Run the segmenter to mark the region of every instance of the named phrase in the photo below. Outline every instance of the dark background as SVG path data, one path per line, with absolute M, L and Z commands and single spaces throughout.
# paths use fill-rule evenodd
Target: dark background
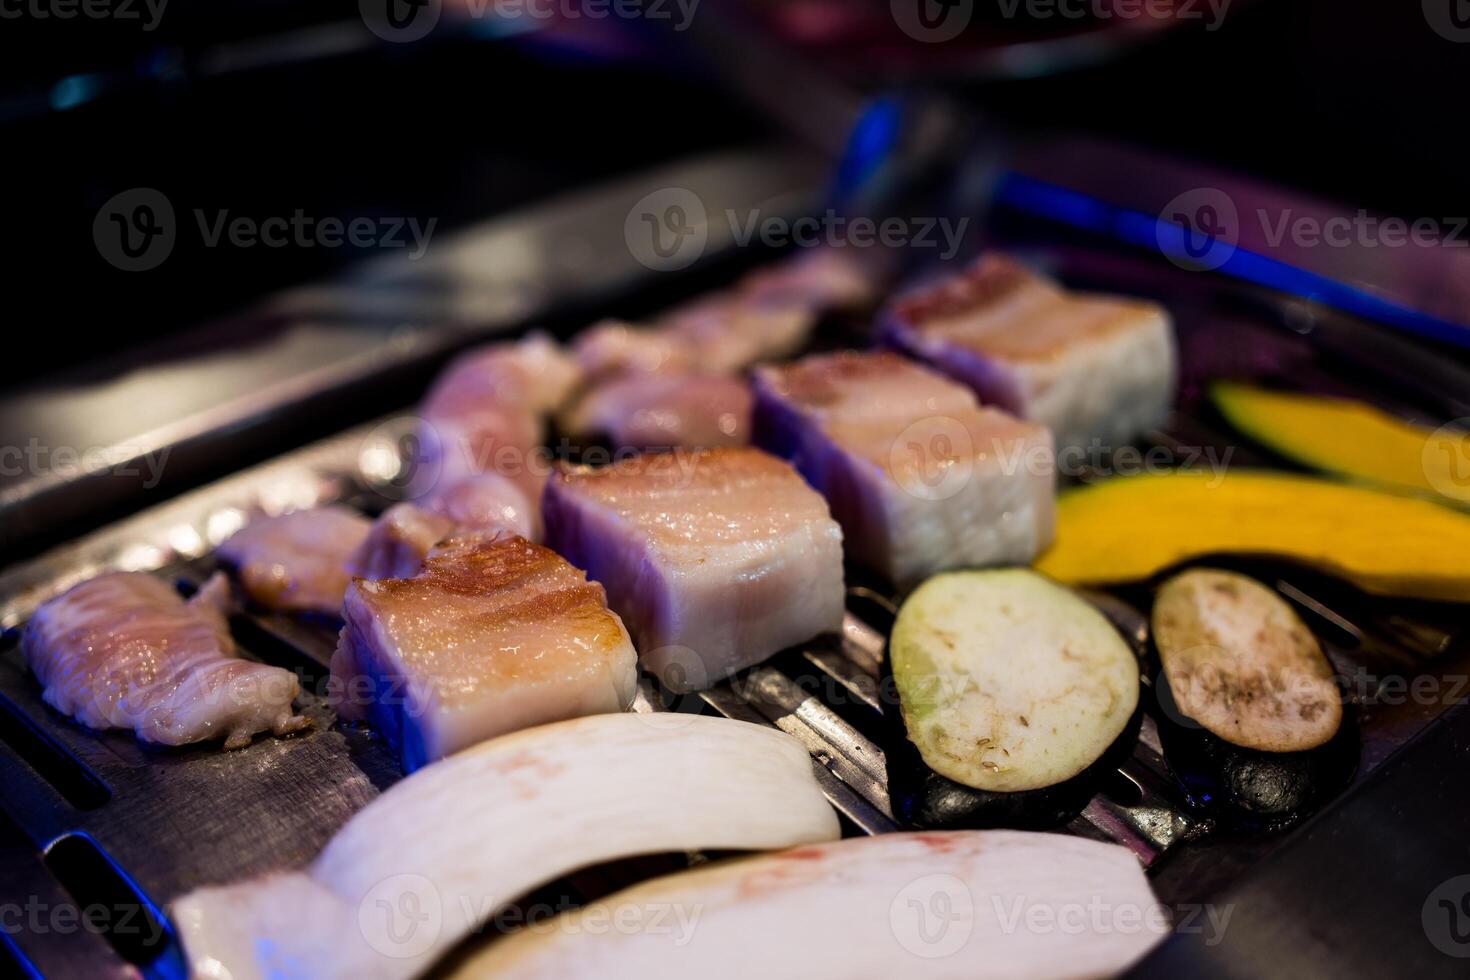
M 0 26 L 0 145 L 6 200 L 3 254 L 13 383 L 36 383 L 232 310 L 284 286 L 321 276 L 359 257 L 349 249 L 204 248 L 194 227 L 193 208 L 261 218 L 289 214 L 438 217 L 437 234 L 466 221 L 678 156 L 783 136 L 700 71 L 622 32 L 596 43 L 562 37 L 442 31 L 417 44 L 384 44 L 362 29 L 356 3 L 172 0 L 151 33 L 137 21 L 15 17 L 31 0 L 6 0 Z M 1102 65 L 1026 80 L 950 82 L 962 96 L 1020 131 L 1067 129 L 1135 142 L 1215 163 L 1383 213 L 1443 218 L 1467 213 L 1465 95 L 1470 45 L 1451 43 L 1429 29 L 1419 0 L 1239 0 L 1216 32 L 1188 25 Z M 104 262 L 92 243 L 92 219 L 109 196 L 140 185 L 165 192 L 179 213 L 180 241 L 167 263 L 148 273 L 123 273 Z M 877 67 L 856 79 L 876 87 Z

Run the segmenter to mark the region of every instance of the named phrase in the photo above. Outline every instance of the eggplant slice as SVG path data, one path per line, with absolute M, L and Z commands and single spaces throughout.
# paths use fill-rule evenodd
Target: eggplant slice
M 1160 589 L 1152 612 L 1152 635 L 1161 666 L 1154 692 L 1155 715 L 1166 760 L 1192 804 L 1240 827 L 1270 831 L 1286 829 L 1312 813 L 1349 783 L 1358 765 L 1359 743 L 1356 722 L 1317 640 L 1283 599 L 1257 581 L 1233 572 L 1197 567 L 1170 578 Z
M 1111 624 L 1082 598 L 1027 569 L 953 572 L 930 579 L 906 600 L 893 630 L 889 658 L 901 711 L 886 710 L 885 749 L 895 816 L 907 825 L 925 828 L 1054 827 L 1076 816 L 1098 790 L 1104 777 L 1130 756 L 1141 721 L 1138 659 Z

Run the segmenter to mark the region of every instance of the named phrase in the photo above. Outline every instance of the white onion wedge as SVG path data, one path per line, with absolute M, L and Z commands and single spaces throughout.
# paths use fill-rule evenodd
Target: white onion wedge
M 451 980 L 514 976 L 523 980 L 622 977 L 671 980 L 799 976 L 807 980 L 862 977 L 985 978 L 1113 976 L 1141 958 L 1169 929 L 1169 913 L 1157 903 L 1134 856 L 1122 847 L 1061 835 L 1007 831 L 892 834 L 800 848 L 659 878 L 491 943 L 451 973 Z
M 396 785 L 349 821 L 307 869 L 234 885 L 198 889 L 173 904 L 193 976 L 238 980 L 279 976 L 323 978 L 406 977 L 423 972 L 449 948 L 523 893 L 578 868 L 626 856 L 693 849 L 769 849 L 837 838 L 839 825 L 814 778 L 811 759 L 796 740 L 772 728 L 702 716 L 624 714 L 587 717 L 506 735 L 432 764 Z

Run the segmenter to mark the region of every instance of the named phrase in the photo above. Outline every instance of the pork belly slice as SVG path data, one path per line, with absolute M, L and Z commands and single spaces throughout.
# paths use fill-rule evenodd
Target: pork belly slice
M 451 538 L 431 553 L 417 576 L 402 579 L 354 580 L 344 602 L 345 625 L 331 664 L 330 701 L 344 719 L 370 721 L 398 751 L 406 772 L 482 741 L 520 728 L 589 714 L 622 711 L 631 703 L 636 687 L 636 654 L 621 620 L 607 608 L 603 588 L 551 551 L 513 534 Z
M 432 415 L 462 415 L 486 408 L 515 408 L 537 415 L 546 415 L 558 409 L 580 381 L 580 370 L 575 359 L 564 351 L 547 335 L 536 333 L 518 341 L 497 342 L 474 349 L 458 357 L 436 379 L 424 402 L 425 413 Z
M 216 552 L 222 561 L 231 566 L 249 597 L 262 606 L 274 609 L 338 614 L 350 576 L 346 564 L 367 537 L 372 524 L 358 513 L 341 506 L 326 506 L 255 518 L 220 545 Z
M 830 249 L 813 249 L 749 273 L 730 289 L 698 297 L 667 312 L 647 328 L 616 320 L 603 321 L 585 330 L 575 343 L 575 356 L 586 378 L 630 371 L 680 371 L 706 374 L 737 373 L 756 363 L 790 356 L 804 347 L 821 315 L 832 310 L 861 308 L 876 297 L 875 278 L 858 260 Z
M 890 352 L 816 355 L 791 364 L 756 369 L 755 439 L 762 447 L 790 459 L 806 480 L 825 496 L 843 532 L 848 556 L 905 588 L 938 571 L 954 568 L 1028 562 L 1050 542 L 1053 528 L 1055 467 L 1050 434 L 1044 426 L 1016 419 L 998 409 L 982 408 L 967 388 Z
M 899 298 L 883 315 L 879 331 L 886 341 L 972 387 L 982 401 L 1051 428 L 1059 450 L 1091 446 L 1094 440 L 1105 450 L 1122 446 L 1166 421 L 1175 386 L 1177 358 L 1170 315 L 1159 305 L 1122 297 L 1071 293 L 1004 256 L 991 254 L 957 276 Z
M 564 416 L 560 427 L 572 437 L 604 436 L 617 448 L 660 449 L 679 447 L 704 448 L 748 443 L 752 397 L 747 383 L 737 378 L 718 375 L 656 373 L 625 375 L 596 384 Z
M 704 688 L 783 649 L 841 627 L 843 616 L 842 534 L 823 501 L 787 463 L 749 447 L 643 455 L 602 468 L 562 466 L 548 482 L 542 505 L 547 544 L 608 588 L 610 604 L 630 626 L 646 666 L 671 690 L 682 692 Z
M 25 627 L 20 649 L 43 688 L 43 699 L 59 711 L 94 729 L 132 729 L 141 740 L 173 746 L 222 738 L 226 749 L 242 748 L 260 731 L 283 735 L 305 728 L 308 721 L 291 710 L 300 685 L 292 672 L 240 658 L 226 624 L 230 585 L 218 572 L 187 602 L 167 583 L 146 573 L 101 574 L 40 605 Z
M 444 954 L 528 892 L 580 868 L 626 857 L 672 851 L 783 848 L 838 838 L 840 827 L 816 780 L 811 759 L 797 740 L 774 729 L 733 720 L 680 713 L 604 715 L 571 720 L 494 739 L 426 768 L 391 787 L 348 821 L 308 866 L 252 880 L 200 888 L 172 902 L 171 918 L 179 930 L 191 976 L 247 980 L 293 976 L 318 980 L 400 980 L 425 975 Z
M 370 532 L 346 564 L 351 576 L 370 579 L 405 578 L 415 575 L 435 544 L 458 532 L 510 532 L 534 542 L 540 539 L 540 522 L 536 507 L 517 483 L 493 473 L 470 476 L 446 488 L 433 491 L 417 501 L 399 503 L 387 509 L 373 524 Z
M 545 335 L 535 334 L 520 341 L 490 344 L 464 354 L 441 373 L 420 406 L 413 479 L 432 487 L 449 487 L 477 474 L 494 473 L 514 479 L 528 495 L 539 495 L 535 455 L 545 437 L 545 418 L 560 408 L 581 381 L 582 372 L 575 359 Z

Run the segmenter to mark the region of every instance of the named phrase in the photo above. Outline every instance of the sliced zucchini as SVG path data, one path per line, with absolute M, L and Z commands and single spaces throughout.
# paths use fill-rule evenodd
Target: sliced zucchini
M 1331 667 L 1312 633 L 1282 598 L 1254 580 L 1234 572 L 1197 567 L 1170 578 L 1159 590 L 1152 614 L 1154 640 L 1178 710 L 1219 737 L 1239 746 L 1270 752 L 1301 752 L 1325 744 L 1336 733 L 1342 718 L 1341 696 Z
M 1101 614 L 1073 593 L 1026 569 L 951 572 L 931 578 L 913 593 L 900 610 L 890 641 L 890 656 L 905 730 L 929 769 L 959 784 L 992 793 L 1017 793 L 1059 786 L 1083 773 L 1103 756 L 1129 725 L 1139 701 L 1139 662 L 1121 637 Z

